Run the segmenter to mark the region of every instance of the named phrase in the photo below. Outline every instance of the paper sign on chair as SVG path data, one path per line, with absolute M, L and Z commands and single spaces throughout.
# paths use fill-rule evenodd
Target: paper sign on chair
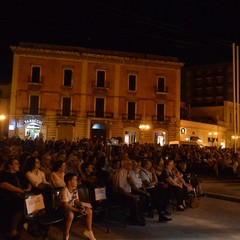
M 27 211 L 28 214 L 34 213 L 39 211 L 40 210 L 45 208 L 43 197 L 43 195 L 41 194 L 37 194 L 39 195 L 35 195 L 28 197 L 30 198 L 25 199 Z

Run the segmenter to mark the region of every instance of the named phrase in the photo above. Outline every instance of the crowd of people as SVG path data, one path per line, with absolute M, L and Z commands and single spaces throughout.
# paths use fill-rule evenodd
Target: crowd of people
M 154 208 L 158 215 L 158 222 L 167 222 L 171 221 L 169 206 L 174 199 L 177 211 L 185 211 L 189 206 L 189 198 L 193 196 L 198 197 L 203 195 L 200 182 L 192 176 L 201 175 L 220 177 L 233 177 L 238 175 L 240 160 L 239 156 L 230 149 L 224 149 L 213 147 L 173 147 L 147 143 L 143 144 L 136 143 L 128 145 L 122 144 L 116 146 L 105 144 L 100 141 L 93 142 L 88 139 L 81 139 L 72 142 L 64 140 L 52 140 L 44 141 L 40 139 L 33 140 L 29 139 L 24 140 L 16 137 L 0 139 L 0 176 L 1 222 L 4 218 L 1 231 L 10 238 L 17 239 L 22 226 L 25 221 L 23 216 L 24 202 L 24 194 L 29 191 L 41 193 L 52 188 L 62 188 L 61 195 L 61 200 L 66 220 L 65 237 L 68 240 L 72 221 L 75 212 L 85 213 L 87 230 L 83 234 L 90 239 L 95 239 L 92 229 L 92 211 L 88 208 L 83 208 L 76 189 L 77 185 L 86 185 L 91 192 L 97 187 L 102 186 L 106 187 L 108 196 L 115 195 L 125 203 L 129 210 L 128 221 L 132 224 L 142 226 L 146 225 L 145 216 L 154 217 Z

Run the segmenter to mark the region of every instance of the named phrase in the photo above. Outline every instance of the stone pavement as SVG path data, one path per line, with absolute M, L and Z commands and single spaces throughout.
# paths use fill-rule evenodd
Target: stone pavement
M 107 234 L 103 225 L 99 224 L 94 224 L 94 231 L 96 239 L 101 240 L 151 240 L 164 239 L 168 240 L 177 239 L 192 240 L 196 239 L 213 240 L 240 240 L 240 207 L 238 199 L 240 199 L 240 181 L 238 180 L 233 181 L 231 180 L 203 179 L 203 188 L 207 196 L 200 199 L 200 207 L 195 209 L 188 209 L 184 212 L 175 212 L 172 217 L 173 221 L 166 223 L 158 223 L 156 215 L 154 219 L 146 218 L 146 227 L 127 225 L 125 229 L 122 224 L 116 221 L 110 221 L 110 233 Z M 71 232 L 70 240 L 74 240 L 85 239 L 82 233 L 84 229 L 83 224 L 74 223 Z M 53 240 L 62 239 L 61 228 L 52 226 L 50 229 L 48 239 Z M 37 240 L 24 233 L 22 235 L 22 239 L 27 240 Z
M 228 178 L 224 179 L 219 179 L 213 178 L 211 179 L 203 179 L 203 181 L 202 183 L 204 191 L 207 195 L 207 196 L 215 198 L 224 199 L 226 200 L 240 202 L 240 180 L 239 178 L 235 179 Z

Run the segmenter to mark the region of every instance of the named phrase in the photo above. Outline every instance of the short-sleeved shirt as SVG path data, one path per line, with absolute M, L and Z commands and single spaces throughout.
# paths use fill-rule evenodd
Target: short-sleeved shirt
M 145 181 L 149 183 L 152 182 L 153 178 L 153 176 L 151 172 L 145 169 L 142 169 L 140 172 L 140 174 L 143 184 Z M 148 189 L 153 188 L 156 186 L 145 186 L 147 190 Z
M 143 186 L 142 180 L 140 175 L 139 173 L 132 170 L 130 170 L 129 173 L 134 183 L 137 188 L 142 188 Z
M 174 179 L 174 176 L 172 172 L 165 169 L 165 171 L 164 169 L 162 175 L 161 173 L 161 178 L 163 182 L 167 182 L 166 179 L 170 178 Z
M 113 179 L 113 190 L 116 192 L 118 192 L 119 187 L 120 188 L 129 193 L 131 193 L 131 187 L 127 179 L 129 174 L 128 170 L 124 169 L 126 168 L 121 168 L 114 174 Z
M 72 206 L 76 205 L 75 204 L 75 200 L 78 199 L 79 199 L 77 188 L 73 189 L 72 193 L 71 191 L 70 193 L 69 189 L 65 186 L 61 191 L 60 195 L 60 199 L 62 203 L 67 202 Z

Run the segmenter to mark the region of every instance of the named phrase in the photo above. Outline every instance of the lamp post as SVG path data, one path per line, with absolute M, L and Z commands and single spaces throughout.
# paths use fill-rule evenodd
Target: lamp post
M 7 117 L 3 114 L 1 114 L 0 117 L 1 128 L 0 129 L 1 131 L 0 134 L 1 132 L 0 136 L 3 136 L 3 122 L 6 118 Z

